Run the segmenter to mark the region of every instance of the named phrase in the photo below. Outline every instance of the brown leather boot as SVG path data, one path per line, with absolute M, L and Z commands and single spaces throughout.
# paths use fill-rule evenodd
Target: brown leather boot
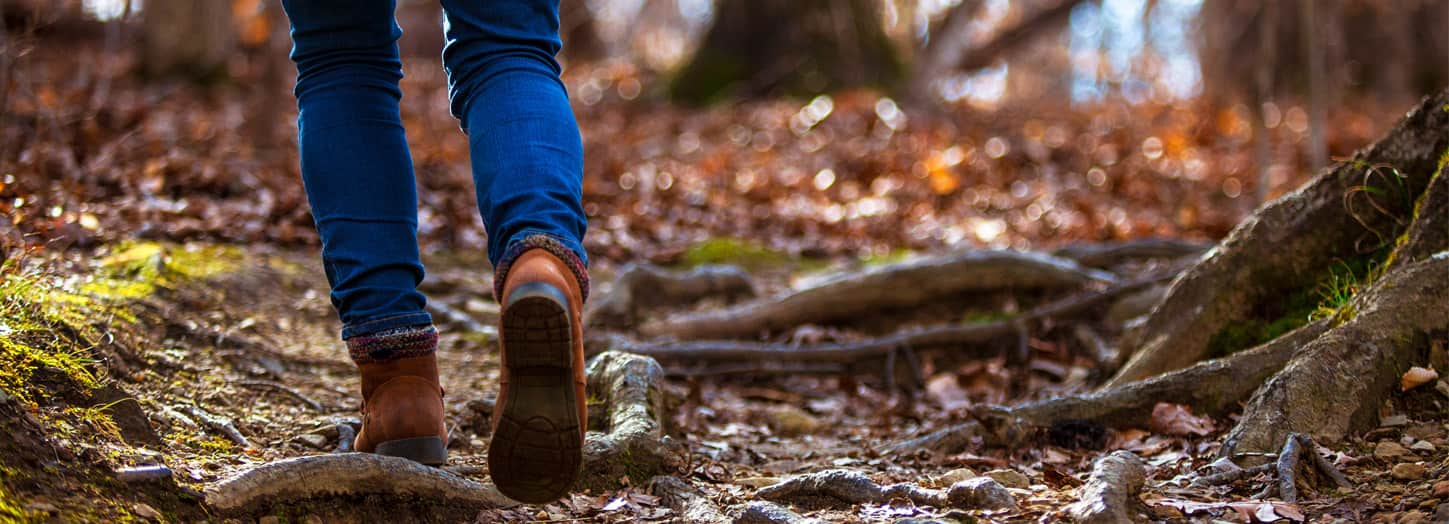
M 569 265 L 545 249 L 528 249 L 509 265 L 502 288 L 500 324 L 502 366 L 499 392 L 493 414 L 493 436 L 489 451 L 490 473 L 500 492 L 514 500 L 535 504 L 551 502 L 567 494 L 579 476 L 587 415 L 581 321 L 582 295 L 580 280 Z
M 445 464 L 447 459 L 447 434 L 444 419 L 443 390 L 440 386 L 435 355 L 429 354 L 382 362 L 360 363 L 363 397 L 362 426 L 354 442 L 354 450 L 406 458 L 426 465 L 439 466 Z

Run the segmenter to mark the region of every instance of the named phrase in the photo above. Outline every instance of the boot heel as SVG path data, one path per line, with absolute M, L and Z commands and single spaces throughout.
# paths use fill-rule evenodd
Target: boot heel
M 380 443 L 376 446 L 375 453 L 383 455 L 405 458 L 429 466 L 441 466 L 447 463 L 447 451 L 441 438 L 437 436 L 420 437 L 394 440 Z

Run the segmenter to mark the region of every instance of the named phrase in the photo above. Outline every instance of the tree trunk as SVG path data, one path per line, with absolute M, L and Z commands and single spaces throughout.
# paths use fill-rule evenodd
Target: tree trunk
M 672 99 L 690 103 L 706 103 L 730 96 L 753 98 L 780 94 L 809 95 L 848 87 L 893 85 L 900 74 L 900 65 L 879 20 L 876 2 L 869 0 L 724 0 L 718 5 L 714 22 L 691 61 L 680 70 L 670 87 Z
M 226 62 L 233 54 L 236 40 L 232 23 L 231 2 L 224 0 L 150 0 L 145 3 L 143 14 L 142 49 L 142 68 L 147 77 L 179 76 L 198 81 L 213 80 L 225 74 Z

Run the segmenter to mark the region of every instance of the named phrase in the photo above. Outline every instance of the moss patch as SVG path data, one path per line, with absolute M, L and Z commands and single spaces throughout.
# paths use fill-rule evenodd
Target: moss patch
M 692 267 L 708 264 L 733 264 L 752 269 L 784 265 L 791 260 L 787 255 L 746 240 L 731 238 L 715 238 L 696 243 L 685 250 L 681 257 L 681 261 L 685 266 Z

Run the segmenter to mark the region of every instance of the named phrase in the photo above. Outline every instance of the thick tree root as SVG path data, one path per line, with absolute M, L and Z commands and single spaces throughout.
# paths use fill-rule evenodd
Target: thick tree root
M 1173 259 L 1190 256 L 1198 256 L 1213 246 L 1200 243 L 1167 238 L 1146 238 L 1126 241 L 1076 244 L 1068 245 L 1053 251 L 1054 256 L 1071 259 L 1087 267 L 1106 268 L 1129 260 L 1163 258 Z
M 1367 429 L 1377 423 L 1378 409 L 1406 369 L 1425 360 L 1426 334 L 1449 326 L 1449 252 L 1441 252 L 1424 261 L 1411 263 L 1382 277 L 1340 310 L 1333 319 L 1338 325 L 1306 345 L 1253 396 L 1237 426 L 1229 434 L 1222 449 L 1224 456 L 1246 451 L 1270 451 L 1279 446 L 1291 433 L 1305 433 L 1321 443 L 1338 443 L 1351 431 Z
M 1449 249 L 1449 173 L 1449 162 L 1445 162 L 1420 198 L 1414 208 L 1413 219 L 1404 235 L 1399 239 L 1394 252 L 1386 264 L 1386 271 L 1391 271 L 1409 263 L 1422 260 L 1437 252 Z
M 1112 524 L 1139 521 L 1138 514 L 1142 504 L 1137 497 L 1144 485 L 1146 476 L 1146 464 L 1133 453 L 1126 451 L 1117 451 L 1096 461 L 1087 483 L 1080 487 L 1078 500 L 1067 507 L 1067 511 L 1076 522 Z
M 1326 171 L 1304 187 L 1264 207 L 1242 223 L 1212 251 L 1173 283 L 1166 297 L 1143 324 L 1143 336 L 1131 359 L 1107 386 L 1120 385 L 1190 365 L 1207 355 L 1210 340 L 1225 327 L 1271 307 L 1285 294 L 1313 286 L 1334 258 L 1350 256 L 1392 239 L 1395 230 L 1411 212 L 1403 202 L 1410 202 L 1424 191 L 1449 145 L 1449 113 L 1441 109 L 1449 103 L 1449 90 L 1428 98 L 1380 141 L 1331 171 Z
M 732 521 L 719 508 L 716 504 L 696 488 L 687 482 L 673 476 L 656 476 L 650 482 L 651 493 L 660 498 L 664 505 L 670 508 L 681 521 L 690 523 L 711 524 L 725 523 Z
M 880 503 L 898 498 L 910 500 L 915 504 L 940 508 L 973 509 L 1001 509 L 1015 506 L 1015 499 L 1004 487 L 990 478 L 980 477 L 960 481 L 944 490 L 922 488 L 914 484 L 904 483 L 881 486 L 862 473 L 849 470 L 829 470 L 794 477 L 774 485 L 762 488 L 755 493 L 763 499 L 794 504 L 811 508 L 841 508 L 866 503 Z
M 718 297 L 730 300 L 755 297 L 755 286 L 747 273 L 736 266 L 704 265 L 685 271 L 673 271 L 649 264 L 630 264 L 622 269 L 609 291 L 593 303 L 586 316 L 586 323 L 592 327 L 629 328 L 634 326 L 640 312 L 645 308 L 686 305 L 707 297 Z
M 363 453 L 346 453 L 293 458 L 264 465 L 206 489 L 206 502 L 221 511 L 244 511 L 269 505 L 326 496 L 343 495 L 384 494 L 401 497 L 422 498 L 481 507 L 507 507 L 515 504 L 501 494 L 490 484 L 482 484 L 437 468 L 428 467 L 406 459 Z
M 1073 261 L 1043 254 L 1011 251 L 968 251 L 900 263 L 854 273 L 843 274 L 817 285 L 777 297 L 754 301 L 726 309 L 682 316 L 647 324 L 640 330 L 645 336 L 670 337 L 682 340 L 750 338 L 804 324 L 837 321 L 888 308 L 914 306 L 939 298 L 969 292 L 1005 289 L 1054 289 L 1078 287 L 1091 283 L 1114 283 L 1118 279 L 1110 273 L 1084 267 Z
M 601 341 L 610 349 L 648 356 L 670 365 L 669 372 L 675 375 L 721 374 L 725 372 L 764 373 L 773 372 L 798 373 L 812 371 L 798 366 L 803 364 L 827 365 L 813 371 L 831 373 L 846 371 L 851 367 L 879 371 L 882 365 L 902 352 L 941 349 L 951 350 L 956 357 L 986 358 L 999 354 L 1001 347 L 985 344 L 1003 337 L 1016 336 L 1025 323 L 1077 314 L 1118 296 L 1150 286 L 1171 277 L 1165 274 L 1114 284 L 1105 289 L 1078 294 L 1039 306 L 1012 318 L 993 322 L 951 323 L 905 329 L 889 335 L 859 341 L 800 345 L 727 340 L 670 341 L 638 344 L 618 336 Z
M 747 503 L 730 507 L 730 514 L 735 515 L 733 524 L 814 524 L 822 522 L 816 519 L 807 519 L 784 506 L 766 501 L 754 501 Z
M 601 491 L 618 488 L 625 477 L 637 485 L 643 485 L 650 479 L 672 468 L 680 459 L 678 452 L 662 434 L 661 415 L 663 411 L 663 370 L 656 361 L 648 357 L 616 352 L 604 352 L 592 358 L 587 369 L 589 397 L 602 400 L 606 415 L 601 432 L 590 431 L 585 443 L 583 473 L 579 487 Z
M 893 453 L 907 453 L 922 449 L 948 454 L 962 450 L 976 437 L 984 437 L 988 445 L 1016 447 L 1036 429 L 1071 422 L 1086 422 L 1117 428 L 1146 427 L 1155 404 L 1162 402 L 1184 404 L 1201 414 L 1218 414 L 1234 408 L 1253 393 L 1259 384 L 1286 365 L 1299 348 L 1328 330 L 1328 321 L 1322 320 L 1310 324 L 1258 347 L 1218 359 L 1201 362 L 1190 367 L 1146 380 L 1081 395 L 1054 398 L 1026 404 L 1017 407 L 979 410 L 979 419 L 948 427 L 926 435 L 887 446 L 882 451 Z
M 328 455 L 293 458 L 257 467 L 207 489 L 207 502 L 222 511 L 251 511 L 273 505 L 321 496 L 379 494 L 449 501 L 482 507 L 512 506 L 490 483 L 478 483 L 442 469 L 428 467 L 403 459 L 363 453 L 337 453 Z M 673 464 L 674 452 L 662 436 L 658 417 L 662 409 L 662 369 L 650 358 L 608 351 L 593 358 L 588 365 L 589 396 L 602 399 L 605 427 L 588 433 L 584 447 L 584 469 L 579 489 L 590 488 L 598 491 L 617 488 L 624 476 L 641 485 Z M 342 435 L 344 441 L 351 441 L 350 435 Z

